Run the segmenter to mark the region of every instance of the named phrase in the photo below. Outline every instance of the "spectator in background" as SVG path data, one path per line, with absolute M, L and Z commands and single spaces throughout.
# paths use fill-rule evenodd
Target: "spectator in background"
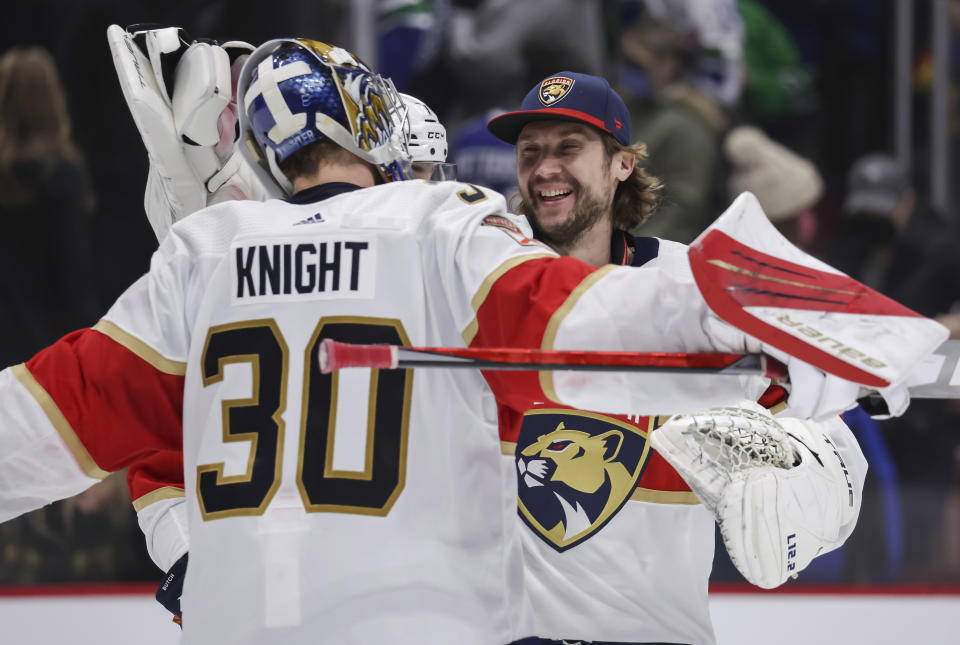
M 636 235 L 660 237 L 685 243 L 692 241 L 719 213 L 725 205 L 715 198 L 719 182 L 720 142 L 729 126 L 728 103 L 721 99 L 733 100 L 729 85 L 710 78 L 704 72 L 704 57 L 716 59 L 716 51 L 702 48 L 698 32 L 688 16 L 665 12 L 661 17 L 653 14 L 640 4 L 626 4 L 621 16 L 622 30 L 619 39 L 619 51 L 623 60 L 620 77 L 620 89 L 631 113 L 635 140 L 645 143 L 650 157 L 645 168 L 663 181 L 664 189 L 661 205 L 652 219 L 630 232 Z
M 12 48 L 0 56 L 0 303 L 0 364 L 17 364 L 71 330 L 95 323 L 102 309 L 91 269 L 92 256 L 90 234 L 94 201 L 83 157 L 73 141 L 65 93 L 53 58 L 44 48 Z M 75 498 L 52 504 L 1 526 L 0 583 L 27 583 L 133 579 L 152 575 L 121 474 L 115 475 Z M 104 541 L 105 532 L 115 539 Z
M 934 316 L 956 310 L 960 300 L 960 256 L 955 252 L 960 238 L 957 225 L 919 201 L 909 176 L 902 164 L 888 154 L 876 153 L 866 155 L 857 160 L 850 169 L 843 217 L 832 245 L 828 250 L 828 262 L 861 281 L 927 316 Z
M 41 47 L 13 48 L 0 56 L 0 302 L 4 302 L 0 316 L 0 364 L 16 364 L 73 329 L 95 323 L 101 308 L 90 273 L 91 257 L 89 233 L 94 200 L 83 158 L 73 141 L 65 94 L 52 56 Z
M 434 4 L 435 27 L 445 36 L 442 46 L 435 50 L 433 64 L 420 70 L 411 80 L 409 91 L 433 107 L 449 129 L 456 130 L 462 122 L 498 105 L 519 103 L 528 87 L 558 69 L 571 69 L 590 74 L 602 74 L 604 62 L 603 3 L 578 0 L 539 0 L 535 2 L 520 2 L 513 0 L 450 0 Z
M 879 424 L 858 406 L 842 416 L 854 434 L 871 466 L 864 487 L 858 534 L 852 536 L 846 545 L 814 561 L 804 573 L 803 582 L 889 582 L 897 580 L 902 566 L 904 544 L 901 500 L 897 467 Z M 731 168 L 728 185 L 730 199 L 745 191 L 754 193 L 771 221 L 786 238 L 803 250 L 811 253 L 818 226 L 814 208 L 824 194 L 824 183 L 816 166 L 810 161 L 770 138 L 757 127 L 743 125 L 732 129 L 724 141 L 723 150 Z M 716 579 L 738 577 L 726 561 L 724 549 L 717 549 Z M 870 204 L 872 196 L 861 192 L 856 199 Z
M 819 107 L 819 100 L 814 90 L 812 70 L 802 61 L 800 52 L 783 23 L 757 0 L 737 0 L 737 8 L 744 25 L 744 48 L 745 82 L 741 104 L 741 115 L 746 122 L 758 125 L 778 139 L 792 145 L 803 144 L 796 135 L 806 129 L 798 129 L 804 119 L 813 115 Z
M 878 535 L 878 540 L 852 539 L 847 546 L 851 558 L 846 567 L 856 581 L 928 579 L 934 570 L 939 578 L 944 572 L 942 535 L 930 530 L 930 518 L 946 518 L 945 531 L 950 531 L 952 507 L 950 486 L 957 473 L 954 457 L 958 444 L 956 434 L 945 431 L 960 426 L 960 412 L 951 401 L 918 400 L 906 418 L 885 421 L 871 432 L 872 419 L 859 421 L 848 414 L 844 418 L 855 432 L 870 463 L 876 464 L 873 486 L 869 477 L 865 486 L 861 522 L 872 527 L 860 536 Z M 873 153 L 859 158 L 850 168 L 839 233 L 828 249 L 828 263 L 926 316 L 947 313 L 960 299 L 960 255 L 956 251 L 959 237 L 956 226 L 919 202 L 905 167 L 889 154 Z M 895 457 L 895 464 L 887 464 L 888 458 L 872 454 L 878 434 L 883 440 L 884 450 Z M 900 507 L 901 520 L 890 505 L 891 489 L 900 480 L 897 493 L 904 500 Z M 914 446 L 923 445 L 925 449 L 918 453 Z M 886 560 L 879 549 L 886 547 Z
M 824 187 L 820 174 L 814 164 L 771 139 L 762 131 L 752 126 L 743 125 L 734 129 L 727 135 L 723 146 L 724 154 L 731 167 L 728 183 L 729 196 L 731 200 L 745 190 L 754 193 L 771 221 L 785 237 L 802 249 L 809 252 L 817 231 L 817 218 L 813 208 L 823 195 Z
M 916 197 L 905 168 L 891 156 L 884 154 L 870 154 L 857 159 L 849 172 L 847 190 L 843 208 L 844 212 L 834 249 L 830 251 L 832 264 L 871 287 L 889 294 L 888 277 L 894 278 L 890 270 L 898 251 L 903 255 L 903 245 L 913 246 L 904 234 L 916 208 Z M 903 262 L 913 263 L 913 257 L 897 258 Z
M 437 54 L 446 25 L 447 2 L 434 2 L 430 0 L 394 0 L 390 2 L 376 2 L 377 52 L 376 68 L 380 74 L 391 79 L 399 91 L 407 91 L 413 76 L 425 68 Z
M 830 260 L 835 266 L 926 316 L 946 315 L 960 310 L 960 255 L 956 251 L 960 238 L 957 224 L 920 202 L 904 167 L 889 155 L 876 153 L 859 158 L 850 169 L 843 218 Z
M 698 0 L 694 3 L 687 0 L 641 0 L 646 12 L 655 20 L 668 24 L 682 33 L 692 35 L 698 49 L 694 64 L 688 79 L 699 91 L 728 108 L 736 106 L 740 101 L 744 77 L 743 54 L 744 28 L 735 0 Z

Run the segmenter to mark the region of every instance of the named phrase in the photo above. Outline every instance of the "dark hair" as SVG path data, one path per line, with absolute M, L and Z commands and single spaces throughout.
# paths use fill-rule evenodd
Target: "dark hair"
M 279 163 L 279 167 L 286 177 L 292 182 L 299 177 L 312 177 L 322 166 L 339 163 L 356 163 L 360 159 L 328 138 L 322 138 L 301 148 Z M 375 177 L 380 175 L 374 172 Z
M 612 203 L 612 224 L 615 229 L 628 231 L 646 221 L 653 213 L 659 203 L 659 192 L 662 187 L 661 182 L 643 169 L 640 162 L 647 158 L 646 145 L 640 142 L 626 147 L 609 134 L 601 133 L 604 150 L 605 161 L 608 167 L 614 155 L 619 152 L 632 153 L 635 159 L 635 165 L 631 175 L 617 186 Z M 532 212 L 519 193 L 512 201 L 512 210 L 519 214 L 530 216 Z

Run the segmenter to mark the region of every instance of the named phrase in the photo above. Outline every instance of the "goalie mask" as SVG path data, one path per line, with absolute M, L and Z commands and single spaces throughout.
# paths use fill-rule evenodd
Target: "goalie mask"
M 263 44 L 252 53 L 243 68 L 238 85 L 238 97 L 243 153 L 261 176 L 266 175 L 268 185 L 275 182 L 287 196 L 292 193 L 292 185 L 278 165 L 293 153 L 314 142 L 326 138 L 360 158 L 378 167 L 384 179 L 391 181 L 411 178 L 410 157 L 406 144 L 408 126 L 405 108 L 391 81 L 374 73 L 360 60 L 344 49 L 307 39 L 277 39 Z
M 407 137 L 407 145 L 412 157 L 412 166 L 414 177 L 436 181 L 457 180 L 456 164 L 446 163 L 448 148 L 446 130 L 433 110 L 422 101 L 415 97 L 407 94 L 399 94 L 405 106 L 409 125 Z

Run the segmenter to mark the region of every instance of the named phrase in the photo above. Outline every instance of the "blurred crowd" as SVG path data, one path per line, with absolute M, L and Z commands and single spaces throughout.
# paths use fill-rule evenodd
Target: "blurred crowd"
M 515 194 L 515 152 L 485 130 L 490 117 L 517 107 L 529 86 L 561 69 L 601 75 L 609 79 L 630 107 L 634 137 L 648 147 L 647 170 L 665 184 L 656 215 L 634 232 L 690 243 L 742 190 L 754 192 L 773 223 L 796 245 L 925 315 L 938 317 L 960 338 L 960 195 L 952 194 L 948 209 L 933 209 L 925 192 L 930 81 L 929 12 L 917 10 L 913 78 L 915 166 L 908 168 L 893 155 L 893 3 L 868 0 L 538 0 L 371 0 L 377 70 L 434 108 L 450 134 L 450 156 L 463 180 Z M 185 27 L 191 34 L 256 43 L 291 32 L 352 47 L 356 6 L 345 0 L 285 1 L 263 16 L 259 4 L 243 0 L 194 3 L 104 0 L 76 3 L 41 0 L 8 8 L 0 33 L 0 359 L 2 367 L 21 362 L 66 332 L 93 324 L 109 303 L 146 268 L 155 243 L 141 208 L 147 161 L 117 84 L 104 33 L 109 23 L 153 22 Z M 847 415 L 871 466 L 859 526 L 843 549 L 817 560 L 798 582 L 960 583 L 960 402 L 915 401 L 904 418 L 878 422 L 856 410 Z M 121 475 L 114 475 L 85 493 L 0 526 L 0 584 L 155 579 Z M 954 168 L 960 168 L 960 0 L 950 0 L 952 98 L 950 131 Z M 740 578 L 719 547 L 713 579 L 730 582 Z

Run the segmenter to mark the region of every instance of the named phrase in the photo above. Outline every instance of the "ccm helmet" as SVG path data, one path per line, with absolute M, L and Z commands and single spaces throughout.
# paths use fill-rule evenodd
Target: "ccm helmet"
M 252 53 L 244 65 L 238 84 L 238 99 L 243 153 L 261 176 L 265 175 L 287 195 L 292 194 L 292 186 L 278 165 L 296 151 L 325 137 L 360 158 L 378 167 L 387 181 L 410 179 L 410 155 L 406 145 L 408 126 L 405 107 L 391 81 L 373 73 L 363 62 L 345 49 L 306 39 L 276 39 L 263 44 Z
M 409 126 L 406 142 L 412 158 L 413 173 L 417 178 L 436 180 L 456 180 L 456 164 L 446 163 L 448 148 L 446 130 L 433 110 L 422 101 L 413 96 L 401 93 L 400 96 L 406 108 L 406 113 Z

